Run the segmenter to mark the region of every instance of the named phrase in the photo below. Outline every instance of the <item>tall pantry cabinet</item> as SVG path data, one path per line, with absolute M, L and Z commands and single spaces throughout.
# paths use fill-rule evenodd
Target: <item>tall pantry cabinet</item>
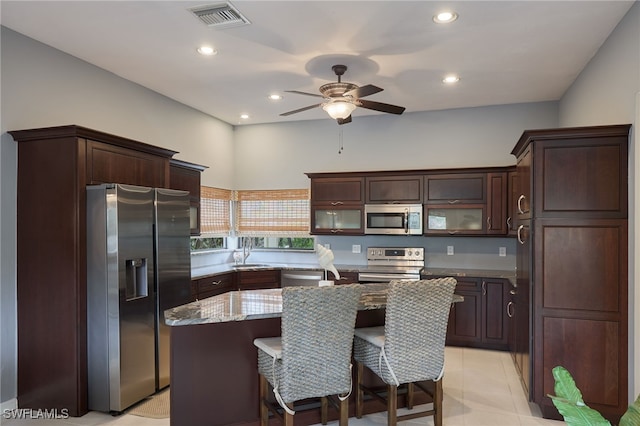
M 605 126 L 525 131 L 511 153 L 517 157 L 517 174 L 520 194 L 516 201 L 518 226 L 516 313 L 528 312 L 529 321 L 516 321 L 516 365 L 531 400 L 539 405 L 544 417 L 562 419 L 547 395 L 555 393 L 552 368 L 559 365 L 568 369 L 582 392 L 585 402 L 616 424 L 628 406 L 628 209 L 628 138 L 630 125 Z
M 87 341 L 86 314 L 87 310 L 86 243 L 86 185 L 111 182 L 154 187 L 170 187 L 170 159 L 177 152 L 78 126 L 72 125 L 9 132 L 18 144 L 17 197 L 17 315 L 18 341 L 18 406 L 22 408 L 45 409 L 67 409 L 70 416 L 81 416 L 87 412 Z

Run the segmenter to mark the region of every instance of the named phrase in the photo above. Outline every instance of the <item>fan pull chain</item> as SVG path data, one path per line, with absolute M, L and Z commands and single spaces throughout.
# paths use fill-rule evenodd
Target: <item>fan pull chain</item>
M 338 154 L 341 154 L 343 150 L 343 130 L 341 127 L 339 130 L 339 137 Z

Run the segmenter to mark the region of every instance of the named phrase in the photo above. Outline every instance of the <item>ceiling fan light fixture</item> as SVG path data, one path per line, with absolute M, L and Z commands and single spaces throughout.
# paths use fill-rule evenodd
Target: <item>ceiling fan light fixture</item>
M 353 111 L 355 110 L 356 106 L 352 103 L 347 102 L 343 101 L 334 101 L 326 104 L 322 107 L 329 115 L 332 119 L 344 119 L 350 116 Z

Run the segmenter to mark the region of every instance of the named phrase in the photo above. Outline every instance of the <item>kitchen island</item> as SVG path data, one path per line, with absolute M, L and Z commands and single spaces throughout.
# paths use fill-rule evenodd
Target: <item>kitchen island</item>
M 171 426 L 214 425 L 259 425 L 258 395 L 257 351 L 253 343 L 254 338 L 279 336 L 282 307 L 281 289 L 234 291 L 191 303 L 165 311 L 166 323 L 171 326 Z M 364 284 L 356 323 L 357 328 L 384 324 L 386 297 L 388 283 Z M 319 410 L 298 411 L 295 417 L 297 425 L 320 423 Z M 386 410 L 385 406 L 377 400 L 368 400 L 365 404 L 365 413 L 377 412 Z M 365 380 L 370 385 L 383 384 L 371 373 Z M 350 417 L 355 414 L 355 402 L 350 400 Z M 330 419 L 337 419 L 337 412 L 330 409 Z M 427 395 L 419 395 L 423 397 L 418 403 L 428 402 Z M 404 400 L 401 396 L 398 406 L 404 406 Z M 455 301 L 462 300 L 458 296 Z

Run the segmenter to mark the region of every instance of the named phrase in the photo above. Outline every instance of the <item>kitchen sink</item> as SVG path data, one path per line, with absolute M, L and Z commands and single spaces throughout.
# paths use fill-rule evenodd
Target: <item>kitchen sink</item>
M 250 269 L 268 268 L 273 266 L 266 264 L 236 264 L 238 265 L 233 265 L 233 268 L 237 270 Z

